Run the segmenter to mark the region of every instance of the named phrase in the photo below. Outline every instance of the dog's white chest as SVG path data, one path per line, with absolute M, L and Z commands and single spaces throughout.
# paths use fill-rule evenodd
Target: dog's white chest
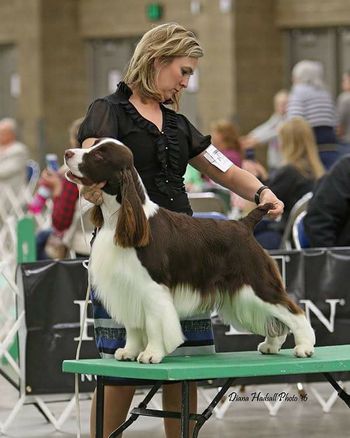
M 142 304 L 145 286 L 152 281 L 147 271 L 140 262 L 134 248 L 124 248 L 117 246 L 113 243 L 114 230 L 103 228 L 98 232 L 92 248 L 89 266 L 92 284 L 98 298 L 100 299 L 111 316 L 119 322 L 123 323 L 133 321 L 137 325 L 143 325 L 144 315 Z

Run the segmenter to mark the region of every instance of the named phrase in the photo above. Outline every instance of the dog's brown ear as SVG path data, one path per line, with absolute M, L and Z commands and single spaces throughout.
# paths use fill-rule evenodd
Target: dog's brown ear
M 119 212 L 115 235 L 114 237 L 115 243 L 123 247 L 142 247 L 148 245 L 150 240 L 150 229 L 149 224 L 143 209 L 141 200 L 136 187 L 137 181 L 135 181 L 137 174 L 133 174 L 131 170 L 127 169 L 121 171 L 121 207 Z
M 102 227 L 104 222 L 103 217 L 102 211 L 100 207 L 100 206 L 95 205 L 92 209 L 90 215 L 90 219 L 92 223 L 96 228 L 100 228 Z

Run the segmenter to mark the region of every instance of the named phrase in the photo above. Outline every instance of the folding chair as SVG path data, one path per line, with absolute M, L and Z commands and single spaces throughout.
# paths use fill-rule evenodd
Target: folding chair
M 306 215 L 306 211 L 302 211 L 296 218 L 293 225 L 292 229 L 292 233 L 293 241 L 295 248 L 299 250 L 305 248 L 309 248 L 310 246 L 308 238 L 305 232 L 303 221 L 304 216 Z
M 202 212 L 216 212 L 225 214 L 228 211 L 222 198 L 215 194 L 211 192 L 203 192 L 199 193 L 189 193 L 189 201 L 192 209 L 195 213 Z
M 280 249 L 292 249 L 292 235 L 293 225 L 298 215 L 302 212 L 306 211 L 309 202 L 312 196 L 312 192 L 308 192 L 297 201 L 294 205 L 289 215 L 282 237 L 280 245 Z

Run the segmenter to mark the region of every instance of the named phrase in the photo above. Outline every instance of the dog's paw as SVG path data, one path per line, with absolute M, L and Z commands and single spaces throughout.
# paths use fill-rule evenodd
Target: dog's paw
M 155 350 L 147 350 L 146 348 L 146 350 L 140 353 L 137 359 L 138 363 L 145 363 L 149 364 L 151 363 L 155 364 L 161 362 L 165 354 L 162 352 Z
M 314 348 L 312 345 L 308 344 L 299 344 L 294 347 L 294 355 L 301 358 L 310 357 L 312 356 L 314 352 Z
M 276 354 L 280 351 L 280 347 L 279 347 L 276 345 L 271 344 L 265 341 L 258 345 L 258 351 L 263 354 Z
M 115 358 L 116 359 L 120 361 L 125 361 L 130 360 L 128 361 L 133 361 L 136 359 L 137 355 L 137 352 L 136 354 L 124 348 L 120 348 L 116 350 L 114 354 Z

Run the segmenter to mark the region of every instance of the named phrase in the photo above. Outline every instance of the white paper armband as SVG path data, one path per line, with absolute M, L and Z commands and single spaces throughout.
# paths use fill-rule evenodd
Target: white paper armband
M 204 152 L 204 156 L 209 162 L 220 170 L 225 173 L 229 168 L 233 166 L 233 163 L 224 155 L 213 145 L 211 144 Z

